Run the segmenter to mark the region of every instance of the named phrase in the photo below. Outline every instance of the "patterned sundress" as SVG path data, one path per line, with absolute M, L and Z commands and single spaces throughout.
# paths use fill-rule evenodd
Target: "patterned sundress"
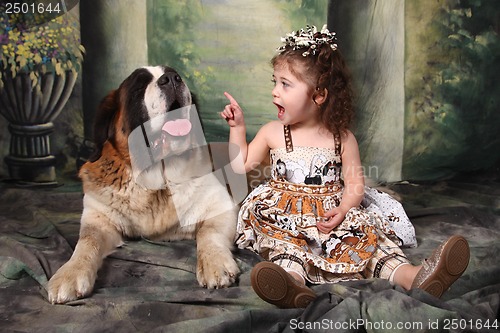
M 322 283 L 373 277 L 390 278 L 391 274 L 401 263 L 409 263 L 399 246 L 417 246 L 414 229 L 400 203 L 387 194 L 365 186 L 365 197 L 360 207 L 353 208 L 348 211 L 343 222 L 326 235 L 318 231 L 316 224 L 324 216 L 325 212 L 340 205 L 344 188 L 342 180 L 341 167 L 340 140 L 336 139 L 336 149 L 294 146 L 291 142 L 290 129 L 285 126 L 286 147 L 270 150 L 271 168 L 271 179 L 253 190 L 243 202 L 238 217 L 238 247 L 251 249 L 259 254 L 265 259 L 276 263 L 288 270 L 297 272 L 311 283 Z

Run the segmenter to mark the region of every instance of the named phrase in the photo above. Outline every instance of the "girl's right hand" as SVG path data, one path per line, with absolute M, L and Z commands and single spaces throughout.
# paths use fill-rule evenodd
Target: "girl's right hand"
M 344 209 L 344 208 L 340 206 L 332 209 L 324 213 L 324 218 L 317 222 L 317 227 L 320 232 L 326 234 L 330 232 L 340 224 L 344 220 L 348 210 Z
M 235 127 L 244 125 L 244 119 L 243 112 L 241 108 L 235 99 L 228 93 L 224 91 L 224 94 L 228 100 L 229 100 L 230 104 L 226 105 L 223 111 L 220 113 L 221 117 L 225 119 L 230 127 Z

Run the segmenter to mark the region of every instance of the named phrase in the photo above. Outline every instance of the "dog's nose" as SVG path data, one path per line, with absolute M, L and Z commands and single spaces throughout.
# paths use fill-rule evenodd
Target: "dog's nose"
M 178 74 L 174 72 L 168 72 L 164 74 L 158 79 L 158 85 L 164 85 L 172 83 L 178 83 L 182 82 L 182 79 L 179 74 Z

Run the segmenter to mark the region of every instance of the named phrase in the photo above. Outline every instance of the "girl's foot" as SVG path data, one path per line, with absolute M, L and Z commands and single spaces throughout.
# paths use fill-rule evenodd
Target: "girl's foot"
M 422 267 L 417 274 L 412 284 L 412 288 L 418 288 L 424 290 L 434 296 L 439 298 L 463 273 L 466 269 L 468 265 L 470 257 L 470 251 L 468 243 L 464 237 L 455 235 L 451 237 L 440 245 L 433 253 L 430 258 L 424 260 Z
M 280 266 L 270 262 L 260 262 L 251 270 L 251 283 L 254 290 L 260 298 L 270 303 L 282 308 L 304 308 L 312 301 L 316 298 L 316 294 L 309 288 L 299 282 L 288 273 Z

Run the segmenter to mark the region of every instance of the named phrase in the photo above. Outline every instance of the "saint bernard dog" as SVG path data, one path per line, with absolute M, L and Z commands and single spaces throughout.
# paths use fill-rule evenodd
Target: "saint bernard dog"
M 81 168 L 79 174 L 83 184 L 84 197 L 79 238 L 71 258 L 52 276 L 47 286 L 49 302 L 63 303 L 87 296 L 92 292 L 98 271 L 105 257 L 122 245 L 124 239 L 143 237 L 156 240 L 196 239 L 197 249 L 197 262 L 196 275 L 199 285 L 209 288 L 227 287 L 235 282 L 239 269 L 231 253 L 236 232 L 237 207 L 231 199 L 225 186 L 205 169 L 203 144 L 196 144 L 195 117 L 189 111 L 192 104 L 192 95 L 179 74 L 173 68 L 157 66 L 140 68 L 134 71 L 119 87 L 104 98 L 96 114 L 94 132 L 96 149 L 94 154 Z M 161 158 L 153 157 L 155 151 L 161 151 Z M 154 139 L 154 133 L 162 133 L 158 138 Z M 131 140 L 132 134 L 140 140 Z M 153 163 L 145 162 L 149 157 Z

